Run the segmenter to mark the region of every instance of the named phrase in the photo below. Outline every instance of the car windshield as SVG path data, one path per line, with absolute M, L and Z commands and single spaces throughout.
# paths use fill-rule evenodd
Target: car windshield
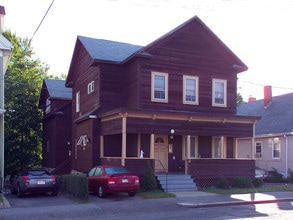
M 107 167 L 106 169 L 105 167 L 105 172 L 108 174 L 114 174 L 125 173 L 129 173 L 129 172 L 126 168 L 122 167 Z
M 25 176 L 26 175 L 36 176 L 49 175 L 47 171 L 45 170 L 32 170 L 25 172 Z

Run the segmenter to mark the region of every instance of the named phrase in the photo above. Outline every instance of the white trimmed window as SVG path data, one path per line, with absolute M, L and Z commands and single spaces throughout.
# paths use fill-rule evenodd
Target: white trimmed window
M 190 136 L 190 158 L 197 158 L 198 156 L 197 157 L 198 152 L 197 147 L 198 143 L 197 142 L 197 137 L 195 136 Z M 189 156 L 187 155 L 188 149 L 188 138 L 186 135 L 184 138 L 184 143 L 183 147 L 184 145 L 183 154 L 183 159 L 185 159 Z
M 168 75 L 167 73 L 153 72 L 152 73 L 152 101 L 161 102 L 168 102 Z
M 94 81 L 93 81 L 89 83 L 88 86 L 88 94 L 92 93 L 94 90 Z
M 212 93 L 213 98 L 212 105 L 215 106 L 222 107 L 226 107 L 227 105 L 227 80 L 215 79 L 214 78 L 212 82 L 213 84 L 213 88 L 212 86 L 213 94 Z
M 80 92 L 79 90 L 76 94 L 76 112 L 79 112 L 80 110 Z
M 280 142 L 279 138 L 274 138 L 273 141 L 273 151 L 272 153 L 273 159 L 280 159 L 281 155 L 281 149 Z
M 186 104 L 192 104 L 197 105 L 198 103 L 198 77 L 188 76 L 184 75 L 183 78 L 183 103 Z
M 222 152 L 223 148 L 222 139 L 221 137 L 213 137 L 213 149 L 212 147 L 213 158 L 222 158 Z
M 255 142 L 255 158 L 262 158 L 262 142 L 258 141 L 259 142 Z

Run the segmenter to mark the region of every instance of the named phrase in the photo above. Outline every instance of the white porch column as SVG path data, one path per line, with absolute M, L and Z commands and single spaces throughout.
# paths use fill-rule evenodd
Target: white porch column
M 102 134 L 100 137 L 100 158 L 104 157 L 104 139 Z
M 122 120 L 122 152 L 121 165 L 124 166 L 125 166 L 126 152 L 126 125 L 127 115 L 125 115 L 127 114 L 123 115 Z
M 150 158 L 153 159 L 154 159 L 154 141 L 155 143 L 154 138 L 154 134 L 151 134 L 150 139 Z
M 190 159 L 190 135 L 187 135 L 187 147 L 186 151 L 187 149 L 186 155 L 187 159 Z
M 225 157 L 225 150 L 226 150 L 224 146 L 224 136 L 221 136 L 221 159 L 224 159 Z
M 255 159 L 254 151 L 255 139 L 255 127 L 256 121 L 253 125 L 253 136 L 251 142 L 251 158 L 254 159 Z

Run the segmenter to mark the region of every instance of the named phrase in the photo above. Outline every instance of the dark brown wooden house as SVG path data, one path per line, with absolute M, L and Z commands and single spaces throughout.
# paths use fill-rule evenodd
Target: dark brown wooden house
M 65 87 L 65 80 L 56 80 L 44 79 L 42 87 L 39 102 L 39 108 L 43 110 L 44 115 L 43 120 L 43 166 L 54 173 L 58 174 L 69 173 L 71 170 L 71 150 L 72 130 L 71 128 L 72 118 L 71 114 L 72 110 L 72 89 Z
M 145 47 L 123 43 L 78 36 L 65 86 L 72 88 L 72 170 L 79 172 L 87 172 L 93 165 L 113 163 L 122 164 L 141 175 L 145 172 L 146 163 L 150 160 L 156 172 L 180 172 L 192 175 L 196 179 L 243 176 L 254 176 L 254 160 L 236 159 L 236 139 L 240 137 L 252 137 L 254 124 L 257 118 L 248 116 L 237 116 L 236 111 L 237 87 L 237 74 L 247 70 L 247 66 L 196 16 Z

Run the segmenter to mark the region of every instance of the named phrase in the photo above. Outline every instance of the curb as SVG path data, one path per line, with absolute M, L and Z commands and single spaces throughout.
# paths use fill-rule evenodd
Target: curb
M 4 208 L 3 206 L 4 210 L 6 208 L 11 208 L 11 206 L 9 202 L 4 195 L 3 193 L 2 195 L 3 200 L 3 204 Z
M 251 201 L 234 201 L 226 202 L 208 203 L 201 203 L 197 204 L 185 202 L 181 203 L 177 203 L 178 206 L 186 207 L 191 208 L 197 208 L 210 207 L 225 206 L 242 205 L 256 204 L 273 203 L 278 202 L 293 201 L 293 198 L 282 198 L 280 199 L 267 200 Z

